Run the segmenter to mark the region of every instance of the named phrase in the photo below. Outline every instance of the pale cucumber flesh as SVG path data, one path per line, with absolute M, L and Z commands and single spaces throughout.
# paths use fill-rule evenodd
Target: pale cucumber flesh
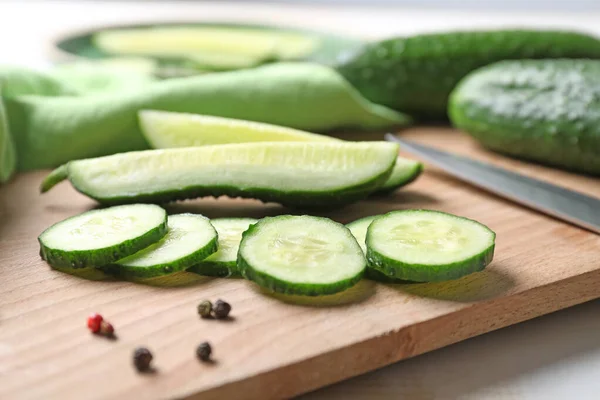
M 424 210 L 403 210 L 391 212 L 373 220 L 367 229 L 367 258 L 370 266 L 393 278 L 422 282 L 454 279 L 483 269 L 492 261 L 496 234 L 484 225 L 469 219 L 438 211 Z
M 59 222 L 44 231 L 38 238 L 40 245 L 40 256 L 52 266 L 72 268 L 99 267 L 111 263 L 135 253 L 160 240 L 167 232 L 167 215 L 165 210 L 155 205 L 143 204 L 134 204 L 89 211 Z
M 130 278 L 147 278 L 165 275 L 181 271 L 195 264 L 216 252 L 217 248 L 217 232 L 208 219 L 200 215 L 190 214 L 177 214 L 168 217 L 168 232 L 161 240 L 134 254 L 118 261 L 114 264 L 104 268 L 120 276 Z
M 238 254 L 238 266 L 243 276 L 272 291 L 289 294 L 308 295 L 318 295 L 335 293 L 351 287 L 362 278 L 366 265 L 364 254 L 349 230 L 341 224 L 322 217 L 284 215 L 276 217 L 268 217 L 251 226 L 243 235 Z
M 189 147 L 221 144 L 259 142 L 299 141 L 303 142 L 316 141 L 340 141 L 340 139 L 276 125 L 236 119 L 195 114 L 148 110 L 143 110 L 138 113 L 141 131 L 152 148 L 166 148 Z M 402 157 L 398 157 L 390 176 L 377 191 L 387 193 L 414 181 L 422 171 L 422 163 Z
M 187 270 L 202 275 L 224 277 L 235 276 L 239 276 L 239 272 L 237 268 L 237 255 L 242 235 L 250 226 L 259 221 L 252 218 L 217 218 L 210 221 L 218 233 L 218 250 L 216 252 Z
M 67 177 L 77 190 L 103 203 L 112 204 L 139 202 L 162 202 L 195 197 L 224 195 L 255 198 L 297 207 L 330 207 L 348 204 L 366 197 L 389 177 L 397 155 L 398 145 L 386 142 L 352 142 L 330 142 L 252 143 L 158 150 L 124 153 L 92 159 L 73 161 L 68 164 L 66 174 L 51 174 L 42 185 L 42 191 L 48 190 L 62 178 Z

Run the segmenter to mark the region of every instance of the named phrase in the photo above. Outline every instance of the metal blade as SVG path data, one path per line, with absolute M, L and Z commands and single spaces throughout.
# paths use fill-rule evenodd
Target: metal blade
M 386 134 L 385 139 L 400 144 L 403 149 L 465 181 L 501 196 L 584 228 L 600 234 L 600 199 L 589 196 L 500 168 L 487 164 L 411 142 L 404 141 L 391 134 Z

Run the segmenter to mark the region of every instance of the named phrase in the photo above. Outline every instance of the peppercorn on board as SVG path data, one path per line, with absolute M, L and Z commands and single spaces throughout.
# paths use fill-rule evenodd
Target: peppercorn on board
M 480 334 L 598 297 L 600 293 L 600 266 L 597 262 L 600 237 L 480 191 L 427 165 L 420 179 L 387 197 L 375 197 L 323 215 L 342 223 L 398 209 L 425 208 L 448 212 L 481 221 L 497 233 L 495 258 L 486 270 L 453 281 L 422 284 L 383 284 L 365 280 L 343 293 L 314 299 L 268 295 L 252 283 L 242 279 L 206 278 L 184 272 L 173 277 L 133 282 L 104 280 L 99 272 L 82 271 L 79 277 L 51 269 L 38 255 L 37 236 L 49 225 L 97 206 L 93 201 L 74 191 L 69 184 L 61 184 L 41 197 L 38 186 L 48 171 L 20 174 L 0 190 L 0 398 L 138 398 L 267 399 L 289 397 Z M 520 162 L 484 151 L 471 139 L 448 128 L 423 128 L 404 131 L 402 137 L 488 161 L 600 197 L 600 180 Z M 246 200 L 218 198 L 189 201 L 168 205 L 168 213 L 194 212 L 212 218 L 235 217 L 260 217 L 290 212 L 277 204 Z M 227 301 L 233 307 L 228 321 L 201 319 L 195 307 L 204 299 Z M 100 313 L 115 327 L 116 341 L 91 334 L 85 325 L 89 313 Z M 136 347 L 146 347 L 153 353 L 154 374 L 139 374 L 133 366 L 132 355 Z M 213 364 L 199 361 L 195 349 L 204 341 L 211 343 Z

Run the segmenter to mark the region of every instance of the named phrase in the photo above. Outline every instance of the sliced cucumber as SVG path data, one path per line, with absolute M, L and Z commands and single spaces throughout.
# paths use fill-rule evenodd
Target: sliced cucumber
M 261 199 L 291 206 L 312 207 L 333 207 L 348 204 L 366 197 L 389 177 L 396 158 L 398 148 L 396 144 L 385 142 L 330 142 L 249 143 L 123 153 L 104 157 L 69 162 L 67 167 L 50 174 L 42 184 L 42 192 L 50 189 L 52 185 L 67 177 L 78 191 L 105 204 L 141 202 L 160 202 L 197 197 L 226 195 Z
M 160 240 L 167 232 L 167 215 L 164 209 L 156 205 L 134 204 L 89 211 L 57 223 L 44 231 L 38 238 L 40 245 L 40 256 L 52 266 L 58 267 L 83 268 L 93 266 L 101 266 L 112 263 L 137 252 Z
M 379 193 L 390 193 L 401 187 L 408 185 L 417 179 L 423 170 L 423 166 L 421 162 L 401 157 L 398 157 L 390 176 L 377 191 Z
M 121 260 L 114 264 L 103 268 L 122 277 L 129 278 L 148 278 L 165 275 L 181 271 L 199 262 L 217 251 L 217 232 L 208 219 L 202 215 L 188 214 L 177 214 L 168 217 L 168 232 L 161 240 L 138 252 Z
M 275 125 L 236 119 L 217 117 L 195 114 L 170 112 L 150 110 L 141 110 L 139 114 L 139 122 L 142 133 L 152 148 L 166 148 L 189 147 L 220 144 L 258 142 L 299 141 L 303 142 L 318 141 L 340 141 L 340 139 Z M 399 156 L 389 178 L 377 191 L 387 193 L 406 185 L 416 179 L 422 171 L 422 163 Z
M 285 215 L 276 217 L 268 217 L 251 226 L 243 235 L 238 254 L 238 267 L 243 276 L 261 286 L 279 293 L 314 296 L 340 292 L 356 284 L 363 276 L 366 265 L 366 260 L 360 247 L 356 240 L 345 226 L 326 218 L 309 216 L 295 216 Z
M 109 30 L 97 33 L 93 39 L 95 45 L 103 51 L 109 54 L 140 55 L 155 56 L 183 56 L 203 53 L 245 56 L 249 58 L 262 59 L 268 57 L 279 59 L 293 59 L 300 58 L 309 54 L 319 45 L 318 39 L 306 34 L 291 32 L 280 32 L 273 30 L 265 30 L 219 27 L 157 27 L 150 29 L 121 29 Z
M 143 110 L 138 113 L 140 127 L 145 138 L 151 147 L 159 149 L 165 148 L 190 147 L 221 144 L 237 143 L 282 141 L 301 142 L 324 141 L 340 141 L 330 137 L 276 125 L 236 119 L 196 114 L 170 112 L 150 110 Z
M 239 272 L 237 268 L 237 255 L 242 235 L 251 225 L 257 222 L 257 219 L 247 218 L 220 218 L 211 220 L 211 222 L 218 234 L 218 248 L 217 252 L 211 255 L 199 263 L 188 269 L 188 271 L 197 273 L 202 275 L 222 277 L 239 276 Z
M 367 231 L 366 243 L 369 266 L 391 277 L 406 280 L 422 282 L 450 280 L 484 269 L 492 260 L 495 246 L 495 233 L 481 223 L 465 218 L 437 211 L 425 210 L 403 210 L 388 213 L 372 221 Z
M 368 228 L 374 219 L 378 218 L 380 215 L 375 215 L 371 216 L 368 216 L 354 221 L 346 225 L 356 239 L 364 253 L 367 254 L 366 236 Z M 387 276 L 378 270 L 367 265 L 365 272 L 365 278 L 371 280 L 383 283 L 405 283 L 405 281 L 403 280 Z

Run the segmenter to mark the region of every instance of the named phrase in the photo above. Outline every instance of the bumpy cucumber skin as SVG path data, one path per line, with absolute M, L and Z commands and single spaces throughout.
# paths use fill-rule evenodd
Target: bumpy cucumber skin
M 317 296 L 339 293 L 355 285 L 363 278 L 366 268 L 362 270 L 356 275 L 348 279 L 327 284 L 316 284 L 290 283 L 252 268 L 244 258 L 241 250 L 244 238 L 253 235 L 258 228 L 258 222 L 251 225 L 242 235 L 242 241 L 238 252 L 237 267 L 243 277 L 254 282 L 258 285 L 274 292 L 290 295 Z
M 446 119 L 448 96 L 458 82 L 470 72 L 478 68 L 498 61 L 511 59 L 572 58 L 600 58 L 600 40 L 590 36 L 574 32 L 514 30 L 499 30 L 495 31 L 436 33 L 389 39 L 368 45 L 353 57 L 340 63 L 337 69 L 347 79 L 369 100 L 405 112 L 423 119 Z
M 487 228 L 492 234 L 494 240 L 491 245 L 479 253 L 467 259 L 452 263 L 435 265 L 417 264 L 412 263 L 408 264 L 385 256 L 373 250 L 369 243 L 371 239 L 368 230 L 366 239 L 367 245 L 367 252 L 366 256 L 369 267 L 377 270 L 383 274 L 391 278 L 400 280 L 416 282 L 436 282 L 457 279 L 475 272 L 482 271 L 493 259 L 495 247 L 495 233 Z M 395 213 L 404 212 L 402 211 L 393 211 L 383 215 L 379 218 Z M 437 212 L 430 210 L 421 210 L 429 212 Z M 437 213 L 446 214 L 442 212 Z M 464 219 L 468 218 L 460 217 Z
M 115 263 L 101 267 L 99 268 L 110 274 L 125 279 L 143 279 L 162 276 L 182 271 L 200 262 L 217 251 L 218 245 L 218 240 L 216 236 L 206 246 L 187 256 L 172 262 L 145 267 L 139 267 L 131 266 Z
M 461 82 L 450 97 L 449 114 L 453 125 L 471 135 L 487 148 L 503 154 L 568 170 L 600 176 L 600 61 L 590 60 L 524 60 L 502 62 L 485 67 L 472 73 Z
M 257 68 L 168 80 L 150 84 L 146 90 L 120 93 L 111 93 L 79 97 L 57 97 L 25 96 L 6 100 L 6 106 L 17 150 L 18 167 L 21 171 L 54 167 L 72 160 L 147 149 L 148 145 L 141 133 L 137 119 L 137 112 L 142 109 L 195 113 L 255 121 L 320 132 L 343 128 L 378 129 L 404 125 L 411 121 L 408 116 L 366 100 L 337 72 L 323 65 L 303 63 L 278 63 Z
M 74 268 L 99 267 L 113 263 L 123 258 L 131 255 L 143 249 L 160 240 L 168 232 L 167 221 L 167 215 L 165 212 L 165 219 L 160 225 L 150 230 L 140 237 L 126 241 L 114 246 L 90 251 L 86 250 L 66 251 L 59 249 L 54 249 L 44 245 L 39 236 L 38 241 L 40 245 L 40 257 L 53 267 L 66 268 Z
M 241 277 L 237 267 L 237 262 L 217 262 L 203 261 L 187 269 L 188 272 L 192 272 L 200 275 L 207 276 L 223 278 L 235 277 Z

